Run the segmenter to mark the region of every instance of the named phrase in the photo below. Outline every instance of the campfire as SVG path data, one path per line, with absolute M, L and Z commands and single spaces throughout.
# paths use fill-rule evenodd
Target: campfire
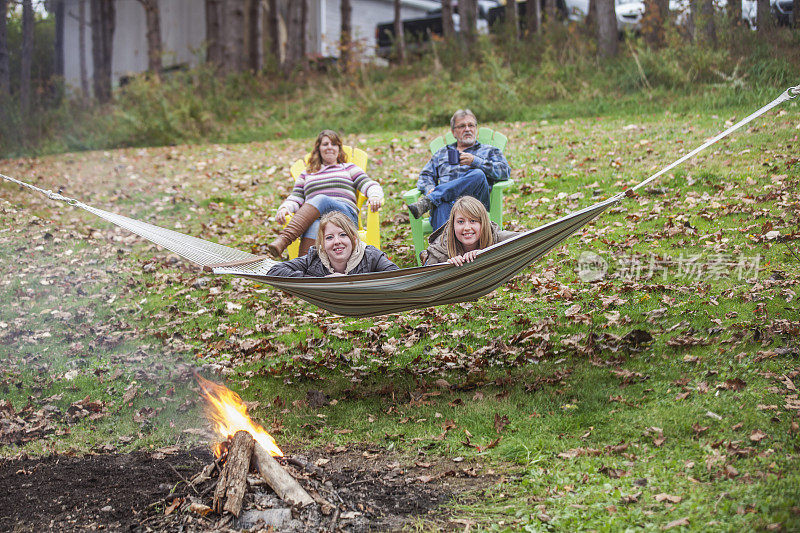
M 221 515 L 227 512 L 238 518 L 248 487 L 248 475 L 252 469 L 257 472 L 283 501 L 293 507 L 303 508 L 316 502 L 291 474 L 274 458 L 285 456 L 273 437 L 260 425 L 251 419 L 246 406 L 239 395 L 225 387 L 196 375 L 196 379 L 202 391 L 206 414 L 220 440 L 212 446 L 218 460 L 192 479 L 193 484 L 205 482 L 218 470 L 219 476 L 216 483 L 212 505 L 209 509 Z M 318 497 L 322 505 L 331 505 Z
M 215 431 L 223 440 L 215 445 L 214 452 L 217 457 L 222 456 L 225 446 L 234 436 L 237 431 L 245 431 L 272 456 L 283 457 L 283 453 L 280 449 L 272 436 L 261 426 L 253 421 L 248 414 L 246 406 L 238 394 L 223 386 L 197 375 L 196 378 L 203 393 L 206 415 L 212 423 Z
M 383 456 L 381 449 L 360 450 L 329 444 L 321 457 L 311 461 L 300 455 L 285 454 L 267 430 L 250 417 L 247 407 L 239 395 L 219 384 L 195 375 L 200 388 L 207 418 L 215 434 L 211 443 L 215 458 L 189 479 L 181 477 L 189 491 L 171 495 L 164 500 L 164 518 L 181 512 L 184 524 L 195 523 L 211 530 L 261 530 L 297 533 L 304 531 L 360 531 L 368 529 L 370 523 L 392 529 L 407 515 L 434 508 L 448 496 L 433 482 L 440 477 L 461 475 L 453 467 L 435 475 L 430 475 L 431 464 L 410 467 L 423 470 L 423 475 L 412 475 L 398 462 Z

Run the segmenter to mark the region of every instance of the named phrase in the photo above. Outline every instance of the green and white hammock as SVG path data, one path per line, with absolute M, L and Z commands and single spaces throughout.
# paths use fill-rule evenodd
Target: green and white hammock
M 229 274 L 264 282 L 336 314 L 356 317 L 375 316 L 438 305 L 474 300 L 489 293 L 565 240 L 608 208 L 701 151 L 783 102 L 800 96 L 800 86 L 788 88 L 776 99 L 627 191 L 480 251 L 474 261 L 458 267 L 446 264 L 409 268 L 386 272 L 336 277 L 312 278 L 292 278 L 270 276 L 266 274 L 276 261 L 89 206 L 78 201 L 0 174 L 3 179 L 42 193 L 51 198 L 85 210 L 134 233 L 220 275 Z

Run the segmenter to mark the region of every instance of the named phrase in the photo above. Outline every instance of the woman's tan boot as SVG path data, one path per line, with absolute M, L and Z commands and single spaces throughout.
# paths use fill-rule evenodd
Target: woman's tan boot
M 308 203 L 304 203 L 292 217 L 288 224 L 280 231 L 279 235 L 267 248 L 270 254 L 276 258 L 280 258 L 285 250 L 291 243 L 302 235 L 320 215 L 319 210 L 314 206 Z

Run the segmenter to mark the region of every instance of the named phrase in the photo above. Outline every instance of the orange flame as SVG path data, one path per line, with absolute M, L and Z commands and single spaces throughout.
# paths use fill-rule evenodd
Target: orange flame
M 251 419 L 247 412 L 247 408 L 242 401 L 240 396 L 222 385 L 213 382 L 196 375 L 199 384 L 202 390 L 205 401 L 205 409 L 206 415 L 212 423 L 214 431 L 224 439 L 231 437 L 239 430 L 247 431 L 265 450 L 273 456 L 283 457 L 283 453 L 277 445 L 273 437 L 262 427 Z M 218 444 L 215 448 L 215 454 L 220 455 L 221 449 Z

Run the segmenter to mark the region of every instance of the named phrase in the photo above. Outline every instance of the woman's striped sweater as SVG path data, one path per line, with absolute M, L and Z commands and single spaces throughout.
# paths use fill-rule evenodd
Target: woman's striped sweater
M 356 190 L 360 191 L 369 198 L 375 197 L 383 199 L 383 191 L 379 184 L 370 178 L 364 171 L 354 164 L 350 163 L 323 166 L 318 172 L 311 174 L 304 172 L 296 179 L 292 192 L 279 208 L 285 208 L 292 213 L 296 212 L 303 203 L 318 195 L 325 195 L 351 205 L 356 211 Z

